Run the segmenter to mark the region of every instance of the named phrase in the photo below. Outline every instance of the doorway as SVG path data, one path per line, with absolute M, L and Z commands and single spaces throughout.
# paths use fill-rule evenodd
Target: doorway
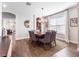
M 7 37 L 9 36 L 7 35 L 12 35 L 13 36 L 14 35 L 15 36 L 14 32 L 15 34 L 15 22 L 16 16 L 14 14 L 7 12 L 2 12 L 2 21 L 3 19 L 2 24 L 2 37 L 3 39 Z

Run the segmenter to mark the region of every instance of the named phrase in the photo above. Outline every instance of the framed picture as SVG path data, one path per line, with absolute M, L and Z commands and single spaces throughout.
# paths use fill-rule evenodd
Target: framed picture
M 30 21 L 29 20 L 25 20 L 24 22 L 24 26 L 27 28 L 31 27 L 30 26 Z
M 77 27 L 78 25 L 78 18 L 76 16 L 75 18 L 71 18 L 70 21 L 70 26 L 73 27 Z

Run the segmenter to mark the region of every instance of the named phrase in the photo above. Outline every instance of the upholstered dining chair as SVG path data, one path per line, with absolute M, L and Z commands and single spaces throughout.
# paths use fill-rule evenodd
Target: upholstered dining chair
M 35 35 L 34 32 L 35 31 L 29 31 L 30 39 L 33 41 L 37 41 L 38 40 Z
M 54 43 L 56 47 L 56 31 L 51 31 L 52 33 L 50 41 Z
M 48 46 L 46 45 L 50 43 L 51 35 L 53 33 L 49 32 L 46 32 L 46 33 L 43 39 L 38 39 L 40 40 L 38 41 L 43 43 L 45 48 Z

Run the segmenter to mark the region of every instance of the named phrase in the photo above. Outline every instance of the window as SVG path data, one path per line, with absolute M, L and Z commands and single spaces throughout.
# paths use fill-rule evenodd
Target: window
M 61 34 L 65 34 L 65 26 L 66 28 L 65 24 L 66 16 L 64 13 L 54 16 L 52 16 L 48 18 L 49 20 L 49 28 L 50 30 L 54 30 L 58 32 L 57 33 Z

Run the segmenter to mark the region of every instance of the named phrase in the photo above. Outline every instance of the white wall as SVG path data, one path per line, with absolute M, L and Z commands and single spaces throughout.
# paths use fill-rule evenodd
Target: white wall
M 74 8 L 69 9 L 69 27 L 70 35 L 70 39 L 69 37 L 70 42 L 77 43 L 78 43 L 78 26 L 76 27 L 71 27 L 70 24 L 70 18 L 78 17 L 78 14 L 77 7 L 72 7 Z
M 30 13 L 24 13 L 23 11 L 23 14 L 19 13 L 15 16 L 17 16 L 16 19 L 16 38 L 23 38 L 26 37 L 24 38 L 28 37 L 26 38 L 30 37 L 27 35 L 29 34 L 28 31 L 33 29 L 33 16 L 32 15 L 28 16 L 30 15 L 26 15 Z M 31 24 L 30 28 L 25 28 L 24 23 L 25 20 L 29 20 L 30 22 L 30 26 Z

